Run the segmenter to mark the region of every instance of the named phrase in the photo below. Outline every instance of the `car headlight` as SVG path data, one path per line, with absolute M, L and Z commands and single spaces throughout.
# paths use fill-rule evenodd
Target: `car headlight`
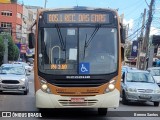
M 25 81 L 25 78 L 22 78 L 21 81 Z
M 156 89 L 158 90 L 154 90 L 154 93 L 156 93 L 160 94 L 160 89 Z
M 137 92 L 137 89 L 135 88 L 127 88 L 127 91 L 130 92 Z
M 47 93 L 51 93 L 50 88 L 48 86 L 47 81 L 46 81 L 42 79 L 40 80 L 41 84 L 41 89 L 42 91 Z
M 24 81 L 27 79 L 23 78 L 19 80 L 22 82 L 26 82 Z

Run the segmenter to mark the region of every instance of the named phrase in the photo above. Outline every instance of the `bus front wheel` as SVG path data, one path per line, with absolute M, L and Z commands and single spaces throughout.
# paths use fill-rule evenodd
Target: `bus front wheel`
M 108 109 L 106 108 L 98 108 L 98 114 L 101 115 L 107 115 L 107 113 Z

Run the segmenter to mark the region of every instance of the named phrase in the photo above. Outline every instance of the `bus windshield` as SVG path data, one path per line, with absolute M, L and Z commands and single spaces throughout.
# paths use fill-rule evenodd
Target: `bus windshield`
M 59 75 L 66 74 L 83 74 L 81 67 L 85 68 L 86 72 L 83 73 L 86 74 L 109 74 L 117 71 L 118 58 L 117 47 L 118 49 L 117 41 L 118 43 L 117 30 L 116 28 L 112 28 L 104 27 L 102 26 L 97 28 L 95 27 L 62 27 L 56 26 L 53 28 L 42 28 L 39 32 L 39 41 L 38 43 L 40 44 L 38 49 L 39 59 L 39 70 L 44 73 L 51 74 L 61 74 Z

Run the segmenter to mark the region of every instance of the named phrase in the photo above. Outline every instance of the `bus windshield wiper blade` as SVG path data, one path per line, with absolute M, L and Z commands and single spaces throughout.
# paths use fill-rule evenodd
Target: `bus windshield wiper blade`
M 91 42 L 98 31 L 100 27 L 99 23 L 98 26 L 96 26 L 95 30 L 93 32 L 90 37 L 86 42 L 86 49 L 88 47 Z
M 59 38 L 62 49 L 62 51 L 65 51 L 65 45 L 61 32 L 59 27 L 57 23 L 55 26 L 56 27 Z
M 95 29 L 88 40 L 87 39 L 87 33 L 86 35 L 84 47 L 84 55 L 83 59 L 85 56 L 85 51 L 86 49 L 89 45 L 98 31 L 101 26 L 98 24 L 98 27 L 97 25 Z

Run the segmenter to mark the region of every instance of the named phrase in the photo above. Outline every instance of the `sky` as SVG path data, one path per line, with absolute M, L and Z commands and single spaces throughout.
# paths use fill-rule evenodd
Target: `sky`
M 76 5 L 81 6 L 93 7 L 104 8 L 110 8 L 117 9 L 119 14 L 119 15 L 124 14 L 124 22 L 126 25 L 129 24 L 129 32 L 131 33 L 135 31 L 139 28 L 141 27 L 142 19 L 142 13 L 144 12 L 144 8 L 146 8 L 148 11 L 149 7 L 147 6 L 147 2 L 149 5 L 151 0 L 47 0 L 46 8 L 60 8 L 78 6 Z M 155 17 L 151 30 L 151 34 L 158 34 L 160 33 L 160 0 L 154 0 L 156 1 L 155 8 L 156 8 L 155 13 Z M 39 6 L 44 7 L 45 3 L 45 0 L 18 0 L 21 4 L 23 1 L 24 5 Z M 158 25 L 159 23 L 159 26 L 156 25 Z

